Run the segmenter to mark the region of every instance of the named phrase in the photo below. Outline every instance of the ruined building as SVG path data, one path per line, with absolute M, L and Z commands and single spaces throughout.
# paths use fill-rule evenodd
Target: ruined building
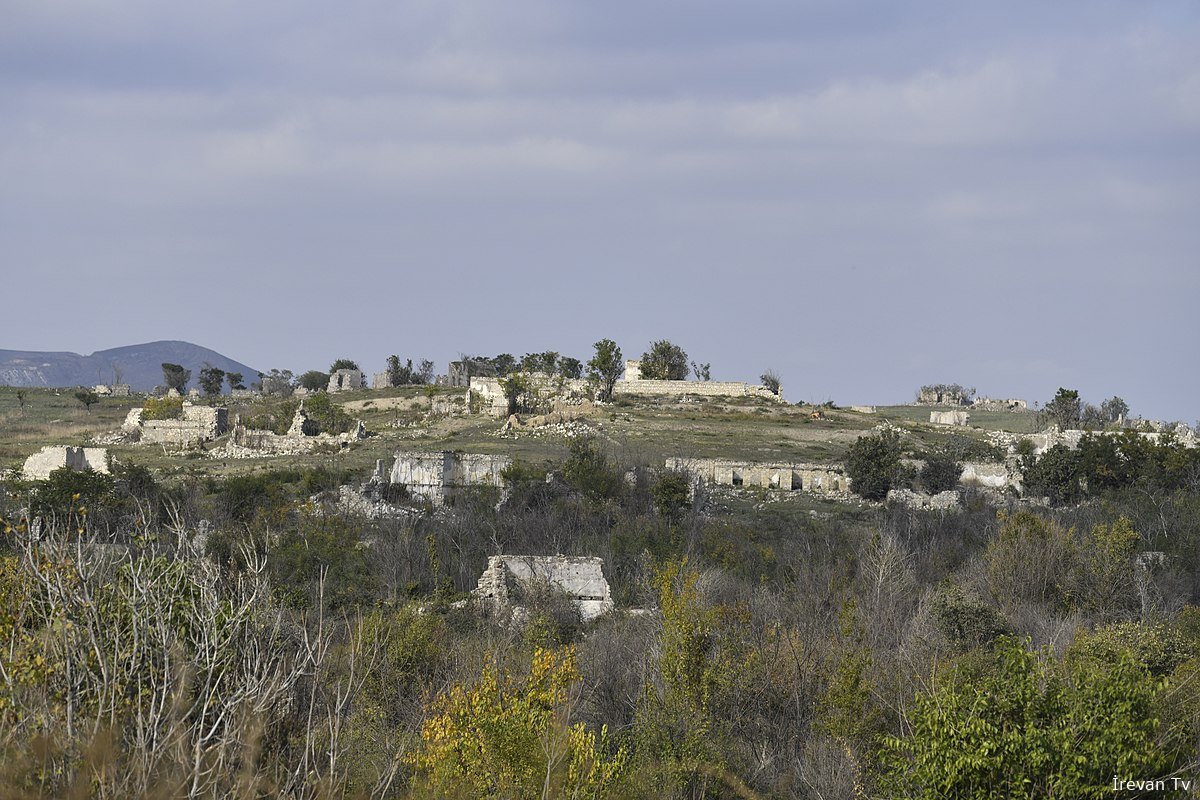
M 366 382 L 364 374 L 358 369 L 339 369 L 330 374 L 327 390 L 330 394 L 341 391 L 359 390 L 366 388 Z
M 467 487 L 486 486 L 503 488 L 501 472 L 511 464 L 510 456 L 442 451 L 428 452 L 398 451 L 390 463 L 385 458 L 377 461 L 373 481 L 378 484 L 403 485 L 414 498 L 442 505 L 458 491 Z
M 641 377 L 641 361 L 628 359 L 625 363 L 625 377 L 614 384 L 614 395 L 631 394 L 662 396 L 694 395 L 739 397 L 744 396 L 759 397 L 777 401 L 782 400 L 782 391 L 777 395 L 764 386 L 730 381 L 648 380 Z
M 713 485 L 736 487 L 750 487 L 836 494 L 849 492 L 850 480 L 841 467 L 827 464 L 774 464 L 732 461 L 723 459 L 701 459 L 669 458 L 665 463 L 666 469 L 685 472 Z
M 488 566 L 472 593 L 479 601 L 490 606 L 496 613 L 510 613 L 519 606 L 520 595 L 531 590 L 550 589 L 563 592 L 573 599 L 584 622 L 590 621 L 614 609 L 609 586 L 602 572 L 602 560 L 596 557 L 540 556 L 501 555 L 489 557 Z
M 137 408 L 130 411 L 121 427 L 125 433 L 138 436 L 141 443 L 186 447 L 212 440 L 228 432 L 228 408 L 197 405 L 185 401 L 182 406 L 182 415 L 180 419 L 143 420 L 143 409 Z
M 45 446 L 38 452 L 32 455 L 25 461 L 21 475 L 27 480 L 46 480 L 54 470 L 66 467 L 76 471 L 92 471 L 105 474 L 109 473 L 108 451 L 104 448 Z

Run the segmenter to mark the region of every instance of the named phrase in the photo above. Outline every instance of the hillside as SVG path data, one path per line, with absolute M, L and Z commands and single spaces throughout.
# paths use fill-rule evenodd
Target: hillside
M 121 372 L 121 381 L 140 391 L 149 390 L 162 383 L 161 364 L 165 362 L 180 364 L 192 371 L 194 381 L 205 362 L 223 370 L 242 373 L 248 382 L 256 377 L 258 370 L 204 347 L 183 341 L 157 341 L 98 351 L 87 356 L 69 352 L 55 352 L 0 350 L 0 385 L 23 387 L 64 387 L 114 382 L 114 366 Z

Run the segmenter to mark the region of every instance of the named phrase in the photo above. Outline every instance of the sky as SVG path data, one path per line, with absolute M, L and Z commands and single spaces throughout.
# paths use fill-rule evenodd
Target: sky
M 598 339 L 614 338 L 629 359 L 666 337 L 712 368 L 713 379 L 752 381 L 772 367 L 791 401 L 883 404 L 910 401 L 921 383 L 958 382 L 989 396 L 1045 402 L 1063 385 L 1095 403 L 1118 394 L 1144 416 L 1196 422 L 1200 413 L 1200 4 L 1196 0 L 973 3 L 828 0 L 607 0 L 168 1 L 0 0 L 0 348 L 82 352 L 160 339 L 190 340 L 258 368 L 323 369 L 343 355 L 375 373 L 391 353 L 444 363 L 460 354 L 554 350 L 586 360 Z

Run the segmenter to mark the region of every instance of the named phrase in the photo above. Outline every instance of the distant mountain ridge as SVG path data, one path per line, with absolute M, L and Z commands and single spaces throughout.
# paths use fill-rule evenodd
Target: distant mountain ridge
M 146 391 L 163 384 L 161 363 L 176 363 L 193 372 L 190 386 L 196 385 L 200 370 L 206 363 L 228 372 L 241 372 L 247 385 L 258 379 L 256 369 L 209 349 L 188 342 L 167 340 L 132 345 L 99 351 L 86 356 L 70 352 L 0 350 L 0 385 L 27 387 L 56 387 L 89 386 L 114 383 L 114 366 L 121 372 L 121 383 L 127 383 L 136 391 Z

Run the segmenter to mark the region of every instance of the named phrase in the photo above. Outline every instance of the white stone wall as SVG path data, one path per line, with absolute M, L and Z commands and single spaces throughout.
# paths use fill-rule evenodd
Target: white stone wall
M 107 448 L 45 446 L 38 452 L 30 456 L 24 464 L 22 471 L 23 477 L 28 480 L 46 480 L 54 470 L 66 467 L 76 471 L 93 471 L 105 474 L 109 473 Z
M 182 447 L 217 438 L 229 430 L 228 419 L 228 409 L 221 407 L 199 406 L 186 402 L 183 405 L 183 418 L 172 420 L 143 420 L 140 409 L 135 409 L 137 416 L 131 411 L 127 418 L 123 429 L 136 419 L 142 442 L 150 444 L 162 444 Z
M 479 599 L 490 603 L 498 610 L 509 610 L 508 580 L 509 576 L 524 586 L 546 585 L 564 592 L 575 600 L 584 621 L 590 621 L 614 608 L 610 588 L 603 574 L 601 559 L 597 557 L 531 556 L 499 555 L 489 558 L 488 566 L 472 593 Z
M 753 396 L 777 401 L 783 399 L 781 395 L 776 395 L 765 387 L 741 382 L 713 381 L 675 381 L 653 380 L 633 380 L 626 379 L 617 381 L 614 387 L 614 395 L 622 395 L 635 394 L 651 396 L 679 396 L 687 394 L 705 396 L 726 396 L 730 397 Z
M 327 391 L 331 393 L 342 391 L 360 390 L 366 387 L 365 377 L 360 370 L 342 369 L 331 373 L 327 387 Z
M 959 426 L 964 426 L 968 424 L 969 418 L 969 413 L 962 411 L 930 411 L 930 423 L 935 424 Z
M 850 488 L 850 480 L 841 467 L 827 464 L 776 464 L 732 461 L 723 459 L 699 459 L 669 458 L 665 465 L 667 469 L 687 472 L 711 484 L 725 486 L 736 486 L 838 494 L 848 492 Z
M 472 486 L 503 486 L 501 472 L 511 464 L 511 457 L 503 455 L 458 453 L 449 451 L 429 452 L 398 451 L 386 475 L 388 483 L 405 485 L 413 494 L 425 497 L 436 504 L 443 502 L 455 489 Z M 377 465 L 377 475 L 382 477 L 384 470 L 382 462 Z
M 581 379 L 569 379 L 556 376 L 536 373 L 525 375 L 542 406 L 557 398 L 585 398 L 591 396 L 591 388 L 587 380 Z M 508 416 L 508 402 L 501 387 L 499 378 L 478 376 L 469 378 L 469 387 L 465 398 L 469 408 L 472 392 L 479 397 L 483 404 L 481 411 L 485 415 L 501 418 Z
M 975 462 L 977 463 L 965 463 L 959 481 L 962 485 L 998 489 L 1004 489 L 1010 486 L 1020 487 L 1019 479 L 1011 474 L 1007 466 L 1002 464 Z

